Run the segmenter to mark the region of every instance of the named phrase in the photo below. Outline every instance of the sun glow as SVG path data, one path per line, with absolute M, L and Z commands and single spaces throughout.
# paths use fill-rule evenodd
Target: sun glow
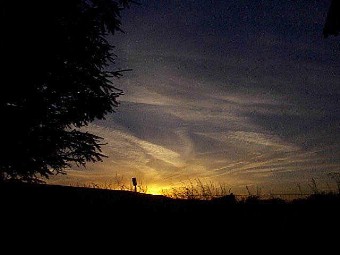
M 163 192 L 164 188 L 163 186 L 154 185 L 150 185 L 152 186 L 147 186 L 147 190 L 146 193 L 148 194 L 157 195 L 161 195 L 163 194 L 162 190 Z

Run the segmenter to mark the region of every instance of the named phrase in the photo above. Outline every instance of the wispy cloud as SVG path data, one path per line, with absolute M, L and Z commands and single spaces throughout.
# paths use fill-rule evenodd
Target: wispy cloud
M 118 86 L 126 92 L 116 113 L 108 116 L 107 121 L 98 121 L 87 130 L 105 138 L 104 152 L 110 157 L 102 163 L 90 164 L 85 172 L 73 170 L 64 178 L 108 181 L 116 173 L 130 177 L 138 176 L 150 184 L 162 186 L 179 185 L 183 180 L 197 178 L 221 182 L 244 189 L 245 185 L 292 185 L 313 178 L 325 178 L 327 172 L 340 170 L 339 104 L 340 74 L 339 52 L 334 50 L 337 45 L 334 41 L 322 41 L 316 29 L 322 29 L 322 17 L 317 15 L 321 9 L 327 10 L 327 4 L 308 3 L 309 8 L 299 2 L 281 2 L 278 6 L 266 1 L 221 1 L 212 8 L 201 8 L 209 2 L 168 1 L 166 6 L 162 1 L 145 1 L 142 7 L 126 17 L 125 34 L 115 41 L 118 52 L 118 64 L 135 69 L 125 75 Z

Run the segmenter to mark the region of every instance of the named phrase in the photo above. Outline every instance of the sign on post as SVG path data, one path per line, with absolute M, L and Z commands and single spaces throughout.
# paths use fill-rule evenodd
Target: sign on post
M 132 183 L 134 187 L 134 190 L 136 193 L 137 189 L 137 181 L 136 177 L 132 177 Z

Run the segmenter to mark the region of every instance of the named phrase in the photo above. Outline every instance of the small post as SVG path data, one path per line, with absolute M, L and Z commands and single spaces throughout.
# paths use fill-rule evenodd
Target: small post
M 134 192 L 137 192 L 137 182 L 136 177 L 132 177 L 132 183 L 134 187 Z

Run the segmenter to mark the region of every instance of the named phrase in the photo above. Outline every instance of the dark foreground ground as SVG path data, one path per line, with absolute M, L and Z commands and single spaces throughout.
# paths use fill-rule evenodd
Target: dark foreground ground
M 309 247 L 313 247 L 313 240 L 327 239 L 330 245 L 340 242 L 340 195 L 314 195 L 306 199 L 287 202 L 280 200 L 262 200 L 252 199 L 237 202 L 230 196 L 209 201 L 187 200 L 176 200 L 161 196 L 150 195 L 124 191 L 116 191 L 74 187 L 43 185 L 15 184 L 0 184 L 0 199 L 2 226 L 1 231 L 13 237 L 20 235 L 30 237 L 38 235 L 45 237 L 58 234 L 60 240 L 82 236 L 92 236 L 102 235 L 118 242 L 117 236 L 129 240 L 146 239 L 153 243 L 157 238 L 169 244 L 181 242 L 188 244 L 194 240 L 196 248 L 205 242 L 228 243 L 230 237 L 239 241 L 250 239 L 265 243 L 275 239 L 284 246 L 298 240 L 307 240 Z M 247 246 L 247 241 L 239 247 Z M 40 242 L 38 236 L 36 242 Z

